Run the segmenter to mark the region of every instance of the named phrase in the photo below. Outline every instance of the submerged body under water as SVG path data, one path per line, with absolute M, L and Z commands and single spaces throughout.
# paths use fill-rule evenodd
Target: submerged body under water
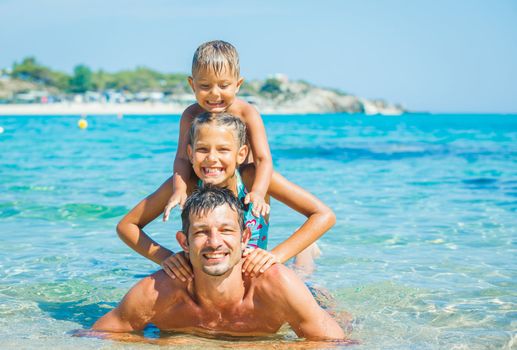
M 276 170 L 324 200 L 337 214 L 337 224 L 319 242 L 322 254 L 310 279 L 330 292 L 336 300 L 336 309 L 349 311 L 353 316 L 351 337 L 360 341 L 356 348 L 511 348 L 517 346 L 517 129 L 517 116 L 479 115 L 409 115 L 397 117 L 379 117 L 335 115 L 264 117 Z M 77 129 L 77 117 L 0 117 L 4 133 L 0 134 L 0 267 L 0 333 L 4 348 L 97 348 L 105 346 L 125 346 L 101 339 L 72 336 L 77 329 L 87 329 L 99 317 L 110 310 L 137 280 L 159 268 L 125 246 L 115 234 L 116 222 L 135 204 L 158 187 L 171 173 L 178 129 L 179 116 L 88 117 L 88 129 Z M 282 241 L 301 224 L 304 218 L 277 202 L 272 203 L 269 248 Z M 148 339 L 172 339 L 185 348 L 238 346 L 249 347 L 249 341 L 219 340 L 159 332 L 151 326 L 143 335 Z M 177 209 L 168 223 L 157 220 L 147 230 L 155 240 L 177 251 L 174 233 L 181 226 Z M 294 340 L 294 333 L 285 327 L 279 335 L 254 341 L 259 348 Z M 139 349 L 153 346 L 137 342 L 129 347 Z

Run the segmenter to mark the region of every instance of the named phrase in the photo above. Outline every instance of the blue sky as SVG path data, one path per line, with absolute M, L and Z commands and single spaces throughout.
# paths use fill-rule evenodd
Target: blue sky
M 9 67 L 15 61 L 31 54 L 50 67 L 71 72 L 76 64 L 83 63 L 95 69 L 101 68 L 111 71 L 142 65 L 168 72 L 189 72 L 192 55 L 196 47 L 205 40 L 222 39 L 235 44 L 241 56 L 241 73 L 247 79 L 262 78 L 274 73 L 285 73 L 292 79 L 303 79 L 321 86 L 337 88 L 362 97 L 381 98 L 401 103 L 409 109 L 436 112 L 517 113 L 517 0 L 479 1 L 475 0 L 435 1 L 386 0 L 256 1 L 221 0 L 188 2 L 169 0 L 127 1 L 89 0 L 0 0 L 0 67 Z

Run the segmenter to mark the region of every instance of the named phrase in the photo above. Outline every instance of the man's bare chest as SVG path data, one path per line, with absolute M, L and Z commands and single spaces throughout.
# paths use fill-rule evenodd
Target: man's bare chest
M 166 310 L 152 321 L 160 330 L 197 332 L 215 334 L 219 333 L 229 335 L 244 336 L 274 334 L 278 331 L 284 322 L 273 314 L 268 310 L 263 310 L 255 306 L 248 306 L 236 307 L 234 310 L 222 312 L 215 310 L 204 310 L 201 308 L 190 305 L 179 305 Z

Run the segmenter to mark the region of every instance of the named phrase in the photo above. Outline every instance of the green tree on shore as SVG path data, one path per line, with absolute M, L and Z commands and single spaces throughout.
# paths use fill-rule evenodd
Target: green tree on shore
M 69 91 L 76 93 L 83 93 L 89 90 L 92 90 L 93 88 L 92 72 L 88 66 L 82 65 L 77 65 L 74 69 L 74 75 L 70 78 L 69 83 Z
M 36 83 L 44 85 L 56 87 L 60 89 L 66 89 L 68 84 L 69 77 L 64 73 L 53 71 L 49 68 L 38 63 L 34 57 L 25 57 L 21 63 L 14 62 L 11 74 L 12 78 Z
M 260 92 L 271 96 L 278 96 L 282 91 L 282 84 L 278 79 L 272 78 L 268 78 L 265 82 L 260 89 Z

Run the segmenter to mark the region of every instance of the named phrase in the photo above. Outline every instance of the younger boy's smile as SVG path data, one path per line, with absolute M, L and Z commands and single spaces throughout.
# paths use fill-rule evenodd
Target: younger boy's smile
M 211 102 L 213 101 L 207 101 L 207 104 L 212 108 L 221 108 L 225 106 L 224 101 L 217 101 Z

